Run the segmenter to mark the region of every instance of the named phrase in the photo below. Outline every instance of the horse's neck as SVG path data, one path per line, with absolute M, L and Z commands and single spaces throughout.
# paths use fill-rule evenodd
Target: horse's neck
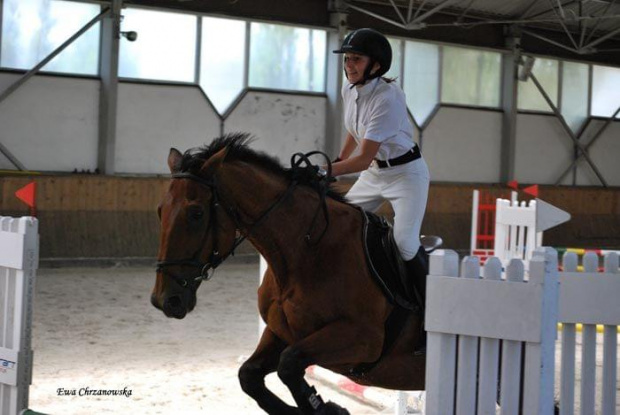
M 310 226 L 319 203 L 319 196 L 302 186 L 297 186 L 291 194 L 265 216 L 264 216 L 287 192 L 289 185 L 287 180 L 272 173 L 258 168 L 251 169 L 231 163 L 225 175 L 227 183 L 227 192 L 241 215 L 241 219 L 248 227 L 242 230 L 248 233 L 248 239 L 273 268 L 275 275 L 288 275 L 287 268 L 296 266 L 296 262 L 303 261 L 303 255 L 299 255 L 300 250 L 308 250 L 308 245 L 304 238 L 306 232 Z M 326 224 L 321 218 L 315 226 L 320 229 Z

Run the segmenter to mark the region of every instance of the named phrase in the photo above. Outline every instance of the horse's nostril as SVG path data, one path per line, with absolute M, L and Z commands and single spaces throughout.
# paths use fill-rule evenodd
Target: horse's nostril
M 178 309 L 182 307 L 182 301 L 180 297 L 181 296 L 173 296 L 168 298 L 166 302 L 168 307 L 173 310 L 174 310 Z
M 184 318 L 188 311 L 184 305 L 181 296 L 170 296 L 164 303 L 163 310 L 166 316 L 175 318 L 180 319 Z

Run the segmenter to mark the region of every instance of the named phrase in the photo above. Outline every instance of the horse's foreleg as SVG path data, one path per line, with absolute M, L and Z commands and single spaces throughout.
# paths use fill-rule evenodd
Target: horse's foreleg
M 288 405 L 266 388 L 264 380 L 265 376 L 273 372 L 277 369 L 281 353 L 288 346 L 278 338 L 266 327 L 255 351 L 241 367 L 239 371 L 239 379 L 243 391 L 255 400 L 262 409 L 269 414 L 278 415 L 299 415 L 302 413 L 298 409 Z
M 304 414 L 320 415 L 343 414 L 350 414 L 346 410 L 331 402 L 325 403 L 316 393 L 315 389 L 304 380 L 305 369 L 312 364 L 331 365 L 374 360 L 370 350 L 381 350 L 381 340 L 380 335 L 376 340 L 376 344 L 358 335 L 358 330 L 349 322 L 340 322 L 331 324 L 316 332 L 299 342 L 288 347 L 282 352 L 278 369 L 278 375 L 291 392 L 298 406 Z

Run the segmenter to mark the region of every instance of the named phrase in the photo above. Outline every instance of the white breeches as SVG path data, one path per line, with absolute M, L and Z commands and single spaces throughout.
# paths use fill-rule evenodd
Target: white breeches
M 394 234 L 396 243 L 405 261 L 412 259 L 417 253 L 420 246 L 420 230 L 426 207 L 430 180 L 430 174 L 426 163 L 423 158 L 402 165 L 380 169 L 373 165 L 361 173 L 360 177 L 351 188 L 346 196 L 348 200 L 366 210 L 375 212 L 386 199 L 391 203 L 394 213 Z

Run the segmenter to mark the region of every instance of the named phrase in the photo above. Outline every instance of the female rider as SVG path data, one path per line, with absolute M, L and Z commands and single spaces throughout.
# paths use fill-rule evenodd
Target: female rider
M 430 179 L 428 167 L 413 139 L 413 128 L 408 114 L 404 92 L 392 79 L 382 77 L 391 67 L 392 51 L 386 36 L 372 29 L 365 28 L 353 31 L 345 37 L 341 48 L 333 52 L 344 55 L 344 68 L 348 82 L 343 85 L 342 92 L 344 107 L 344 123 L 348 133 L 338 157 L 332 165 L 332 176 L 361 172 L 360 176 L 347 194 L 348 200 L 366 210 L 375 211 L 386 199 L 390 202 L 394 211 L 394 237 L 409 274 L 414 276 L 427 275 L 428 267 L 425 253 L 420 244 L 420 229 L 426 206 Z M 425 294 L 425 278 L 414 278 L 416 289 L 423 300 Z M 360 152 L 352 155 L 358 146 Z

